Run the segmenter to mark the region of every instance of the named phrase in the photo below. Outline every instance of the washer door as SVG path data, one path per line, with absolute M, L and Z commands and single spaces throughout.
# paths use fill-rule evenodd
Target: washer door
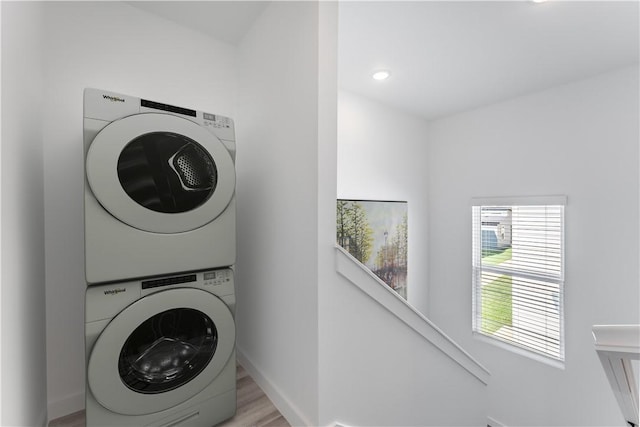
M 125 223 L 141 230 L 159 233 L 177 233 L 196 229 L 212 221 L 225 210 L 232 198 L 235 190 L 235 170 L 232 158 L 223 143 L 211 133 L 192 121 L 168 114 L 147 113 L 130 116 L 113 122 L 100 131 L 92 142 L 86 156 L 86 174 L 90 188 L 101 205 L 116 218 Z
M 170 408 L 189 399 L 201 391 L 215 379 L 228 362 L 235 346 L 235 326 L 232 314 L 224 302 L 212 294 L 198 289 L 180 288 L 155 293 L 136 301 L 117 315 L 107 326 L 94 345 L 88 362 L 87 379 L 91 391 L 100 404 L 113 412 L 128 415 L 140 415 L 154 413 Z

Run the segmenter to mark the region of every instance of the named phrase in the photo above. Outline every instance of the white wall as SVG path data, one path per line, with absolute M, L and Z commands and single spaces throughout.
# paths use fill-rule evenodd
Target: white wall
M 594 349 L 590 326 L 605 323 L 640 323 L 638 304 L 640 297 L 638 261 L 639 203 L 639 145 L 638 67 L 621 70 L 430 123 L 429 137 L 429 200 L 430 274 L 429 313 L 434 322 L 478 358 L 493 373 L 489 388 L 490 416 L 508 425 L 625 425 Z M 469 201 L 473 196 L 567 195 L 566 220 L 566 268 L 565 297 L 566 361 L 564 371 L 471 338 L 471 223 Z
M 45 43 L 44 156 L 46 242 L 47 360 L 49 420 L 84 408 L 84 295 L 85 291 L 83 225 L 82 91 L 84 87 L 95 87 L 191 108 L 236 117 L 235 100 L 237 84 L 235 48 L 120 2 L 53 2 L 46 5 Z
M 237 322 L 239 331 L 238 348 L 253 372 L 276 393 L 271 397 L 286 417 L 295 425 L 316 425 L 318 414 L 318 171 L 318 35 L 319 5 L 311 2 L 285 2 L 270 4 L 239 46 L 240 87 L 238 109 L 238 122 L 243 124 L 238 133 L 238 200 Z
M 408 202 L 409 255 L 408 264 L 408 301 L 422 312 L 427 314 L 428 294 L 427 278 L 429 269 L 427 264 L 429 243 L 427 225 L 428 213 L 427 192 L 428 184 L 427 123 L 424 119 L 406 114 L 363 97 L 341 90 L 338 99 L 338 120 L 337 189 L 338 198 L 352 199 L 397 200 Z
M 2 304 L 1 308 L 2 364 L 2 412 L 1 425 L 44 426 L 46 422 L 45 273 L 43 191 L 43 107 L 42 26 L 44 22 L 43 6 L 39 3 L 2 2 L 2 83 L 2 264 Z
M 321 311 L 321 425 L 337 420 L 347 425 L 481 425 L 485 423 L 487 399 L 485 386 L 461 367 L 342 277 L 339 276 L 320 285 Z M 429 245 L 427 192 L 428 182 L 428 123 L 421 118 L 409 115 L 354 94 L 340 91 L 338 100 L 337 194 L 339 198 L 394 200 L 408 200 L 409 242 L 409 301 L 425 314 L 427 306 L 428 249 Z

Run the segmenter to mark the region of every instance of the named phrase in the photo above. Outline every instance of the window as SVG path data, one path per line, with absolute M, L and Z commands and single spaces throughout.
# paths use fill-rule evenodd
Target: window
M 474 199 L 472 205 L 473 254 L 472 258 L 473 282 L 473 332 L 510 345 L 512 347 L 559 361 L 564 361 L 563 311 L 564 255 L 564 215 L 565 197 Z

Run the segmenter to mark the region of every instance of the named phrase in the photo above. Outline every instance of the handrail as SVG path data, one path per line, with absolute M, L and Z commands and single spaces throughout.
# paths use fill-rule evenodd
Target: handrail
M 595 348 L 614 394 L 625 419 L 632 426 L 638 426 L 640 422 L 639 403 L 640 397 L 635 377 L 639 373 L 634 371 L 633 361 L 640 360 L 640 325 L 593 325 L 592 330 Z
M 366 267 L 341 247 L 336 245 L 336 271 L 346 278 L 404 323 L 415 331 L 483 383 L 488 384 L 490 372 L 432 322 L 389 287 Z

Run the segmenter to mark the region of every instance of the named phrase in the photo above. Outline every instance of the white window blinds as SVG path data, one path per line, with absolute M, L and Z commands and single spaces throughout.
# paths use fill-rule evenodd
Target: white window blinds
M 509 203 L 490 203 L 486 200 L 474 201 L 472 209 L 473 221 L 473 328 L 475 332 L 535 353 L 560 361 L 564 361 L 563 311 L 564 255 L 564 197 L 547 199 L 508 200 Z M 554 204 L 541 204 L 548 201 Z

